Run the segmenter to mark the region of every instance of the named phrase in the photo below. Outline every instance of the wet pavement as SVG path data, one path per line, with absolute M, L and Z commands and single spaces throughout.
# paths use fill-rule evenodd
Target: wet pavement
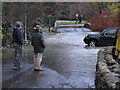
M 14 49 L 4 50 L 2 51 L 4 52 L 2 62 L 3 60 L 3 65 L 2 67 L 3 73 L 2 77 L 3 81 L 3 88 L 85 88 L 94 87 L 94 83 L 96 66 L 97 56 L 97 52 L 99 51 L 100 47 L 98 48 L 90 48 L 85 45 L 83 41 L 83 39 L 88 33 L 92 33 L 94 32 L 89 32 L 89 30 L 82 28 L 66 28 L 57 30 L 62 33 L 50 33 L 52 34 L 44 33 L 46 48 L 43 57 L 42 68 L 45 70 L 41 72 L 37 72 L 33 71 L 33 51 L 31 46 L 25 46 L 24 49 L 24 57 L 22 63 L 23 68 L 19 71 L 16 71 L 12 70 L 13 55 Z M 7 54 L 7 58 L 6 56 Z

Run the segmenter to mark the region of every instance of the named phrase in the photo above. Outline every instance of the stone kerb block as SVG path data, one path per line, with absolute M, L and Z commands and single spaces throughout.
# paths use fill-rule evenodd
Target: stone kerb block
M 109 66 L 110 65 L 116 64 L 116 61 L 114 60 L 112 55 L 110 54 L 106 54 L 104 57 L 104 58 Z
M 115 87 L 117 82 L 119 82 L 119 81 L 118 77 L 113 77 L 115 76 L 111 77 L 107 77 L 105 80 L 105 81 L 107 84 L 109 88 L 117 88 Z
M 101 60 L 102 62 L 106 62 L 106 60 L 104 60 L 105 49 L 103 47 L 101 50 L 99 50 L 97 59 L 99 63 Z
M 120 77 L 120 71 L 119 67 L 120 67 L 118 63 L 113 59 L 113 54 L 112 56 L 114 46 L 110 46 L 103 48 L 99 50 L 98 54 L 98 58 L 97 58 L 98 60 L 96 66 L 96 74 L 100 74 L 95 76 L 98 76 L 95 81 L 98 81 L 94 83 L 99 86 L 95 86 L 97 87 L 101 87 L 102 89 L 102 86 L 109 88 L 114 88 L 112 89 L 117 88 L 119 88 L 120 90 L 120 81 L 119 83 Z
M 112 51 L 114 47 L 115 46 L 109 46 L 105 47 L 105 53 L 110 54 L 112 55 Z

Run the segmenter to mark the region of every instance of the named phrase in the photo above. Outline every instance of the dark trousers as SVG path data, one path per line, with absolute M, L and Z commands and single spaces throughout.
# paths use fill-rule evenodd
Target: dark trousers
M 14 67 L 20 68 L 20 62 L 22 59 L 22 45 L 17 44 L 19 43 L 14 43 L 15 52 L 14 61 Z

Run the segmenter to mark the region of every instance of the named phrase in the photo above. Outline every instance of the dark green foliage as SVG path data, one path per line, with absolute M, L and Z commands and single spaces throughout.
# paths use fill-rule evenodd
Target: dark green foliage
M 12 27 L 10 23 L 8 22 L 3 22 L 2 25 L 2 32 L 3 36 L 2 41 L 2 46 L 6 47 L 8 45 L 12 44 Z

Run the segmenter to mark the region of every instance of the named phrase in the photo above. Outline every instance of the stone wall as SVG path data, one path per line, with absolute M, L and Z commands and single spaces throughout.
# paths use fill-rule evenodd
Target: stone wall
M 98 59 L 96 66 L 96 73 L 95 84 L 96 88 L 107 88 L 118 89 L 120 90 L 120 64 L 118 64 L 118 62 L 114 59 L 113 58 L 113 48 L 115 47 L 109 46 L 101 49 L 100 50 L 98 53 L 98 57 L 97 61 Z

